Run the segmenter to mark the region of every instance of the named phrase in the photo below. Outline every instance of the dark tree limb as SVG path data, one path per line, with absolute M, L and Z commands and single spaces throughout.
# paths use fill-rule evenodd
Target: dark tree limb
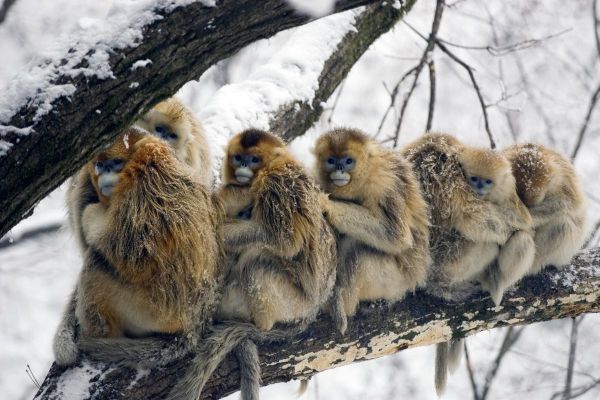
M 304 332 L 282 343 L 260 346 L 263 385 L 308 377 L 333 367 L 389 355 L 411 347 L 424 346 L 472 335 L 482 331 L 505 326 L 526 325 L 536 322 L 571 317 L 600 311 L 600 247 L 581 252 L 570 265 L 561 271 L 550 268 L 538 275 L 525 278 L 514 290 L 507 292 L 501 306 L 495 307 L 488 296 L 478 293 L 462 303 L 446 302 L 421 292 L 408 296 L 402 301 L 390 306 L 382 304 L 362 304 L 355 318 L 349 321 L 349 330 L 345 336 L 338 335 L 330 318 L 322 315 Z M 189 361 L 189 357 L 166 368 L 149 371 L 139 371 L 83 361 L 80 365 L 66 369 L 53 365 L 35 399 L 68 399 L 67 389 L 76 388 L 80 391 L 79 398 L 92 399 L 138 399 L 161 398 L 183 373 Z M 239 372 L 235 358 L 229 357 L 218 369 L 207 385 L 201 399 L 220 398 L 239 389 Z
M 9 11 L 16 2 L 16 0 L 4 0 L 2 4 L 0 6 L 0 24 L 4 22 L 6 18 Z
M 0 210 L 0 238 L 20 220 L 29 214 L 37 203 L 92 157 L 94 153 L 115 138 L 122 129 L 128 126 L 143 112 L 159 101 L 171 95 L 185 83 L 200 76 L 206 69 L 250 43 L 259 39 L 269 37 L 279 31 L 306 23 L 310 18 L 295 11 L 283 0 L 219 0 L 216 7 L 208 8 L 197 2 L 176 8 L 163 8 L 155 10 L 160 17 L 142 28 L 142 38 L 134 47 L 110 49 L 109 64 L 114 78 L 106 79 L 85 76 L 83 71 L 97 51 L 92 50 L 82 58 L 75 73 L 57 76 L 47 83 L 53 85 L 71 85 L 74 90 L 68 98 L 63 96 L 52 101 L 50 112 L 41 115 L 39 105 L 47 94 L 42 90 L 31 98 L 12 116 L 2 109 L 6 119 L 0 121 Z M 42 71 L 59 73 L 70 53 L 36 67 Z M 375 2 L 374 0 L 338 0 L 335 6 L 336 12 Z M 153 61 L 142 68 L 131 68 L 139 60 Z M 83 43 L 88 38 L 76 38 Z

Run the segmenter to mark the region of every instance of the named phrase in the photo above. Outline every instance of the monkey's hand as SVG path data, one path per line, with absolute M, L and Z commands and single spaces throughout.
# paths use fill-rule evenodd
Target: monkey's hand
M 461 210 L 461 214 L 456 217 L 454 221 L 454 228 L 462 234 L 466 238 L 474 242 L 485 242 L 494 243 L 502 245 L 508 240 L 513 231 L 506 221 L 506 216 L 500 211 L 498 206 L 488 201 L 480 201 L 477 207 L 469 207 Z
M 260 243 L 262 244 L 266 244 L 266 234 L 260 225 L 250 220 L 239 219 L 234 221 L 228 221 L 222 225 L 222 229 L 224 245 L 227 251 L 240 251 L 249 245 Z

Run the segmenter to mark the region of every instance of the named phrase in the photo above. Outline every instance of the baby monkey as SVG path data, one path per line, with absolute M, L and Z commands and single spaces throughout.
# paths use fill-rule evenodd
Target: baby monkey
M 128 130 L 106 151 L 97 156 L 83 168 L 90 178 L 99 201 L 84 204 L 81 217 L 82 237 L 84 241 L 84 263 L 76 289 L 56 336 L 54 346 L 56 359 L 59 364 L 69 364 L 75 362 L 78 354 L 77 342 L 72 335 L 79 335 L 79 339 L 100 338 L 146 337 L 156 334 L 182 334 L 186 340 L 195 342 L 206 326 L 214 309 L 217 290 L 223 282 L 223 252 L 217 231 L 221 221 L 221 212 L 214 202 L 207 187 L 197 182 L 190 168 L 177 160 L 171 148 L 162 141 L 134 128 Z M 87 350 L 111 351 L 101 343 L 89 340 Z
M 429 227 L 427 206 L 410 163 L 397 152 L 386 149 L 372 141 L 366 134 L 354 129 L 337 128 L 321 136 L 315 144 L 316 171 L 321 187 L 330 197 L 323 196 L 323 206 L 328 220 L 336 231 L 338 255 L 337 277 L 332 308 L 337 327 L 344 334 L 347 328 L 347 317 L 354 315 L 360 301 L 382 299 L 396 302 L 407 293 L 424 284 L 431 261 L 429 253 Z
M 504 150 L 503 153 L 511 163 L 519 196 L 528 208 L 533 220 L 534 236 L 536 255 L 530 273 L 538 273 L 544 266 L 551 265 L 558 267 L 568 264 L 572 257 L 582 246 L 585 238 L 586 224 L 586 211 L 585 200 L 581 184 L 572 164 L 562 155 L 541 145 L 528 143 L 515 145 Z

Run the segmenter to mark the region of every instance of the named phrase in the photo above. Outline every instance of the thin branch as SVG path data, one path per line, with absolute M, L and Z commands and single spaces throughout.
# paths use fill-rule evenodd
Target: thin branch
M 487 45 L 483 46 L 465 45 L 456 43 L 440 38 L 439 40 L 444 44 L 448 46 L 467 50 L 486 51 L 493 56 L 503 56 L 510 53 L 519 51 L 535 47 L 547 40 L 559 37 L 573 30 L 569 28 L 556 33 L 541 37 L 542 38 L 532 38 L 506 45 L 502 46 L 494 45 L 495 46 Z
M 598 55 L 600 58 L 600 18 L 598 14 L 599 13 L 598 8 L 598 0 L 594 0 L 593 5 L 592 4 L 593 9 L 594 29 L 595 42 L 596 44 Z
M 436 39 L 439 29 L 444 9 L 445 0 L 437 0 L 432 25 L 429 36 L 427 40 L 427 45 L 413 75 L 413 80 L 410 87 L 403 100 L 400 111 L 394 134 L 393 147 L 397 147 L 401 127 L 406 109 L 417 85 L 419 77 L 426 63 L 428 63 L 432 58 L 432 53 L 434 49 Z
M 600 220 L 598 220 L 591 231 L 583 246 L 583 248 L 587 248 L 591 245 L 592 241 L 600 229 Z
M 16 2 L 18 0 L 4 0 L 4 1 L 0 6 L 0 24 L 2 24 L 6 19 L 7 15 L 9 11 Z
M 436 74 L 435 63 L 432 58 L 428 63 L 429 74 L 430 88 L 430 95 L 429 100 L 428 115 L 426 127 L 426 131 L 431 131 L 434 114 L 436 98 Z
M 572 318 L 571 333 L 570 337 L 569 354 L 567 368 L 566 378 L 565 383 L 565 387 L 562 396 L 562 400 L 570 400 L 572 393 L 572 386 L 574 366 L 576 355 L 576 349 L 578 337 L 578 329 L 582 319 L 578 321 L 576 318 Z
M 474 400 L 481 400 L 479 395 L 479 391 L 474 375 L 473 369 L 471 363 L 470 357 L 466 341 L 465 340 L 464 345 L 465 362 L 472 391 L 473 397 Z
M 0 249 L 12 246 L 15 243 L 30 239 L 43 235 L 56 232 L 62 228 L 63 224 L 61 223 L 52 223 L 47 225 L 42 226 L 26 231 L 15 238 L 9 233 L 0 239 Z
M 440 49 L 452 59 L 466 70 L 468 74 L 479 101 L 482 110 L 484 121 L 485 129 L 492 149 L 496 149 L 496 144 L 493 137 L 490 127 L 489 122 L 489 118 L 487 112 L 487 106 L 484 100 L 482 95 L 481 90 L 474 75 L 473 68 L 457 56 L 447 48 L 444 44 L 437 40 L 436 43 Z
M 507 329 L 502 344 L 490 369 L 486 375 L 483 389 L 481 393 L 480 400 L 485 400 L 488 396 L 491 385 L 496 375 L 499 370 L 501 363 L 504 357 L 508 352 L 513 345 L 517 342 L 523 332 L 524 328 L 520 328 L 516 329 L 512 326 Z
M 571 161 L 574 161 L 579 151 L 585 135 L 588 129 L 589 124 L 593 112 L 600 96 L 600 83 L 593 93 L 588 106 L 587 112 L 579 132 L 577 140 L 571 156 Z
M 384 81 L 384 87 L 388 92 L 390 96 L 390 104 L 386 110 L 381 120 L 376 133 L 373 138 L 376 138 L 380 134 L 383 126 L 388 115 L 390 111 L 394 109 L 397 96 L 399 89 L 401 85 L 406 79 L 417 71 L 417 65 L 407 71 L 399 80 L 394 87 L 392 91 L 389 91 Z

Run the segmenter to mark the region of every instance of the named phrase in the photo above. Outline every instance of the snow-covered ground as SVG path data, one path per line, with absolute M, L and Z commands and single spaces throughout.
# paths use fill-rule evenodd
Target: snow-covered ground
M 516 52 L 491 51 L 450 47 L 474 68 L 488 106 L 491 128 L 500 147 L 514 142 L 511 125 L 520 140 L 538 140 L 570 155 L 587 109 L 591 93 L 600 81 L 600 59 L 593 34 L 592 1 L 448 0 L 453 6 L 446 10 L 439 36 L 452 43 L 469 46 L 493 45 L 499 48 L 518 43 Z M 40 382 L 52 361 L 51 339 L 82 262 L 72 234 L 66 229 L 22 240 L 17 237 L 31 229 L 66 220 L 64 202 L 65 184 L 41 203 L 33 215 L 10 233 L 17 239 L 14 244 L 0 248 L 0 397 L 4 399 L 29 399 L 36 388 L 25 372 L 28 364 Z M 356 126 L 374 135 L 390 100 L 385 85 L 391 89 L 404 72 L 416 64 L 424 46 L 422 40 L 401 23 L 394 30 L 377 41 L 350 73 L 332 116 L 328 110 L 316 127 L 293 143 L 293 150 L 304 163 L 311 164 L 310 148 L 317 134 L 334 125 Z M 0 53 L 5 55 L 0 66 L 0 92 L 6 89 L 11 78 L 58 43 L 62 34 L 103 22 L 114 2 L 123 7 L 133 0 L 83 2 L 76 0 L 18 0 L 0 29 Z M 417 348 L 387 357 L 326 371 L 312 380 L 305 399 L 393 399 L 400 398 L 433 399 L 433 348 Z M 514 348 L 507 355 L 492 386 L 489 399 L 519 398 L 548 399 L 564 386 L 571 321 L 556 321 L 528 326 Z M 468 142 L 487 145 L 481 112 L 466 72 L 436 50 L 438 97 L 433 129 L 451 132 Z M 205 115 L 215 93 L 223 84 L 264 77 L 265 65 L 293 39 L 293 33 L 283 32 L 273 38 L 256 43 L 184 87 L 179 94 L 199 116 Z M 600 156 L 600 110 L 595 111 L 576 164 L 589 197 L 590 220 L 593 225 L 600 216 Z M 575 387 L 599 379 L 600 351 L 600 316 L 590 315 L 581 323 L 574 382 Z M 505 332 L 496 329 L 468 339 L 468 344 L 477 381 L 481 386 Z M 402 144 L 422 133 L 426 122 L 429 85 L 425 71 L 409 106 L 399 140 Z M 431 23 L 434 1 L 420 0 L 406 20 L 425 35 Z M 458 399 L 473 397 L 464 364 L 451 379 L 445 398 Z M 264 399 L 293 398 L 297 383 L 273 385 L 262 390 Z M 383 140 L 393 134 L 398 108 L 390 115 L 378 138 Z M 587 392 L 581 399 L 599 399 L 600 389 Z M 326 107 L 332 108 L 334 95 Z M 541 41 L 530 41 L 555 35 Z

